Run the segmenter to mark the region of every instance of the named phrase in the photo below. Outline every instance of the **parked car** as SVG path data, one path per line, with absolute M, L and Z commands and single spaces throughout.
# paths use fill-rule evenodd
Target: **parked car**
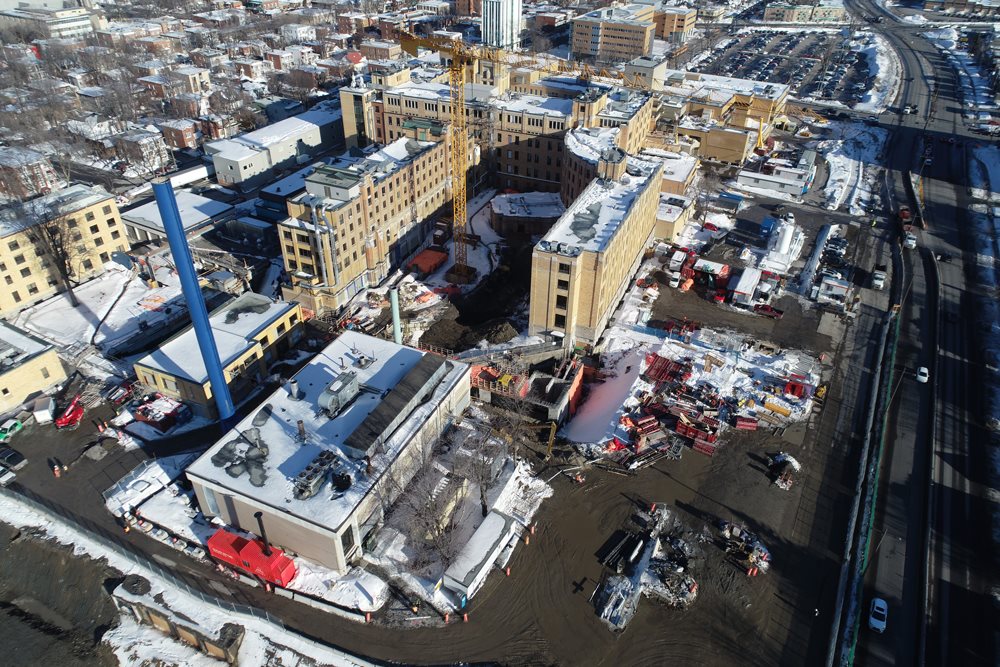
M 917 246 L 917 239 L 915 235 L 910 232 L 906 232 L 904 235 L 902 244 L 904 248 L 909 249 L 915 249 Z
M 829 268 L 824 268 L 817 274 L 821 277 L 827 277 L 832 278 L 838 280 L 843 280 L 844 278 L 843 274 L 836 270 Z
M 0 486 L 6 487 L 7 486 L 16 479 L 16 474 L 12 471 L 8 469 L 0 467 Z
M 869 616 L 869 628 L 880 634 L 884 632 L 887 626 L 887 621 L 888 607 L 886 601 L 880 598 L 873 598 Z
M 12 438 L 14 434 L 23 429 L 23 425 L 22 422 L 16 419 L 7 419 L 0 427 L 0 443 L 8 442 Z
M 0 466 L 15 471 L 19 470 L 27 464 L 27 459 L 18 451 L 8 446 L 0 448 Z
M 753 307 L 754 312 L 760 315 L 774 319 L 779 320 L 783 317 L 783 311 L 776 309 L 770 305 L 766 304 L 758 304 Z
M 917 382 L 922 383 L 927 383 L 929 380 L 929 372 L 928 368 L 924 367 L 918 367 L 916 374 L 916 378 Z

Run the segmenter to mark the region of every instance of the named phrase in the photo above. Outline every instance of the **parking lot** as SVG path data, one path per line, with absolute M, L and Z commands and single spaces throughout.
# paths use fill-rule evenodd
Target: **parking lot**
M 874 77 L 865 54 L 855 50 L 859 40 L 845 40 L 835 32 L 819 31 L 768 31 L 752 32 L 731 38 L 716 51 L 717 55 L 700 63 L 693 70 L 709 74 L 788 84 L 791 88 L 791 94 L 799 98 L 838 103 L 851 106 L 861 101 L 874 84 Z M 861 37 L 862 46 L 870 37 Z

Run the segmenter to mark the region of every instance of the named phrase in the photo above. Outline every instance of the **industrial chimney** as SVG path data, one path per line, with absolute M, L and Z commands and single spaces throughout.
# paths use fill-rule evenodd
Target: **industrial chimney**
M 272 555 L 272 551 L 269 545 L 269 541 L 265 530 L 262 518 L 262 511 L 257 511 L 254 515 L 259 527 L 260 536 L 263 543 L 263 552 L 265 556 L 269 557 Z

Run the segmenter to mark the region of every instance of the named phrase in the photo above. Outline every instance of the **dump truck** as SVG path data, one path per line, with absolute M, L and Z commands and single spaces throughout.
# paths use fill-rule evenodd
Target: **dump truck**
M 884 290 L 887 277 L 887 266 L 884 264 L 879 264 L 874 266 L 871 277 L 872 289 L 877 290 Z

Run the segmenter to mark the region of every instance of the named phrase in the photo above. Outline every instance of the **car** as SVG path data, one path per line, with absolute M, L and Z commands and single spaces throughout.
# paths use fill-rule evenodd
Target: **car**
M 681 279 L 681 274 L 677 271 L 670 273 L 668 283 L 669 287 L 674 288 L 680 287 Z
M 783 316 L 783 311 L 777 309 L 767 304 L 758 304 L 753 307 L 754 312 L 760 315 L 774 319 L 779 321 Z
M 884 599 L 875 597 L 872 601 L 868 622 L 869 628 L 879 633 L 884 633 L 887 626 L 888 605 Z
M 0 427 L 0 443 L 8 442 L 12 438 L 14 434 L 23 429 L 23 425 L 22 422 L 16 419 L 7 419 Z
M 27 459 L 18 451 L 8 446 L 0 449 L 0 466 L 13 471 L 21 470 L 27 463 Z
M 909 249 L 915 249 L 917 246 L 917 239 L 915 235 L 910 232 L 906 232 L 903 237 L 903 240 L 902 244 L 904 248 Z
M 7 486 L 16 479 L 16 474 L 12 471 L 5 468 L 0 467 L 0 486 L 6 487 Z
M 838 280 L 843 280 L 843 274 L 839 271 L 835 270 L 831 268 L 824 268 L 818 272 L 819 278 L 827 277 Z
M 925 367 L 919 367 L 916 372 L 916 378 L 917 382 L 922 383 L 927 383 L 929 380 L 929 370 Z
M 81 395 L 77 394 L 72 400 L 60 417 L 55 420 L 55 425 L 57 429 L 68 428 L 74 428 L 79 426 L 85 411 L 85 407 L 81 401 Z

